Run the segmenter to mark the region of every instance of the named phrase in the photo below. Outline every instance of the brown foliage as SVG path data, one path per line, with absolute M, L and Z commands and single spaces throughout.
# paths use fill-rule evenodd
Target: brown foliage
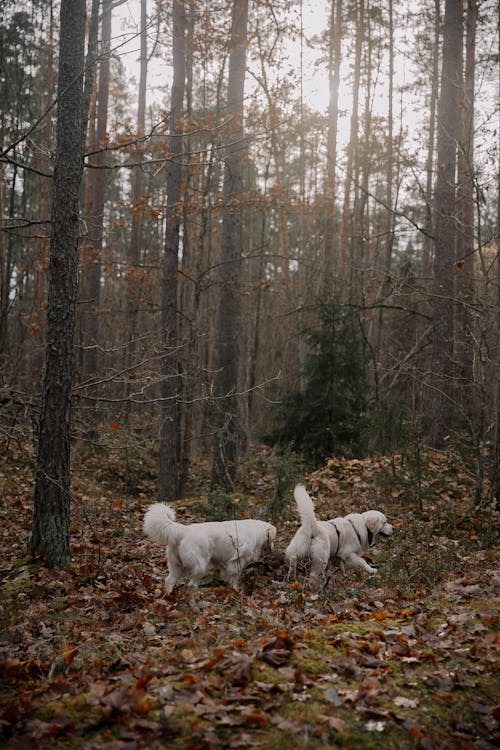
M 142 537 L 142 514 L 152 494 L 147 482 L 131 495 L 103 488 L 106 467 L 89 455 L 74 478 L 72 566 L 64 572 L 35 567 L 25 555 L 33 486 L 26 463 L 28 446 L 13 446 L 0 472 L 2 487 L 2 610 L 0 728 L 6 747 L 120 749 L 172 746 L 181 748 L 302 746 L 302 737 L 312 749 L 333 745 L 339 735 L 345 747 L 490 748 L 498 731 L 498 700 L 494 680 L 498 643 L 498 563 L 476 516 L 469 515 L 468 479 L 455 472 L 455 483 L 437 482 L 452 468 L 450 458 L 429 456 L 434 483 L 424 518 L 414 512 L 395 484 L 384 503 L 381 488 L 382 459 L 360 462 L 335 460 L 308 479 L 321 517 L 375 504 L 387 513 L 397 528 L 393 541 L 378 548 L 380 576 L 376 579 L 334 569 L 322 592 L 310 592 L 302 579 L 289 583 L 279 552 L 247 572 L 242 594 L 212 582 L 194 592 L 180 585 L 170 597 L 163 594 L 164 554 Z M 244 492 L 256 514 L 261 513 L 270 491 L 272 479 L 250 465 L 244 469 Z M 283 549 L 297 524 L 292 511 L 281 518 L 279 549 Z M 186 501 L 177 508 L 179 517 L 194 518 Z M 445 567 L 430 566 L 434 558 L 445 559 Z

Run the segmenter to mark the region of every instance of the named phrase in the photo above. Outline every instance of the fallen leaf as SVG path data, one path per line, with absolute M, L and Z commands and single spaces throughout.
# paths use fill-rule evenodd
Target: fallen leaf
M 394 704 L 400 707 L 407 708 L 418 708 L 418 700 L 413 700 L 408 698 L 404 696 L 398 696 L 393 699 Z
M 333 705 L 338 706 L 342 705 L 342 700 L 337 690 L 330 687 L 326 689 L 324 694 L 327 701 Z

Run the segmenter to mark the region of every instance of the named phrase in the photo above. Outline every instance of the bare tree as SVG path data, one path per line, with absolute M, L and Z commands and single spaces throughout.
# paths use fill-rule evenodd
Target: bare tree
M 342 23 L 342 0 L 331 0 L 329 40 L 329 97 L 328 120 L 327 171 L 326 200 L 327 198 L 325 237 L 324 262 L 324 283 L 327 290 L 331 289 L 332 283 L 335 252 L 335 235 L 334 228 L 336 217 L 337 198 L 336 194 L 337 186 L 336 178 L 337 170 L 337 147 L 339 104 L 339 92 L 341 57 Z
M 476 0 L 470 0 L 467 4 L 466 25 L 465 61 L 463 87 L 461 128 L 458 156 L 458 175 L 457 198 L 459 217 L 459 230 L 457 234 L 457 296 L 459 304 L 457 308 L 457 328 L 456 333 L 458 374 L 465 387 L 469 386 L 473 379 L 473 358 L 471 305 L 474 297 L 474 232 L 475 198 L 473 153 L 475 66 L 475 47 L 478 7 Z
M 495 435 L 495 448 L 493 469 L 491 478 L 492 492 L 496 504 L 496 508 L 500 510 L 500 158 L 497 164 L 497 199 L 496 232 L 497 293 L 496 297 L 497 307 L 496 320 L 497 318 L 497 361 L 498 365 L 497 370 L 496 394 Z M 497 13 L 498 43 L 498 59 L 500 59 L 500 3 L 498 3 Z M 497 130 L 498 139 L 497 143 L 500 154 L 500 121 Z M 500 67 L 499 69 L 499 90 L 500 88 Z
M 107 137 L 108 104 L 109 98 L 111 22 L 112 4 L 111 0 L 102 0 L 101 53 L 97 96 L 96 129 L 95 138 L 98 151 L 94 159 L 93 166 L 97 167 L 91 177 L 92 199 L 91 197 L 92 214 L 89 218 L 89 236 L 91 251 L 90 256 L 87 260 L 88 266 L 84 273 L 83 283 L 85 300 L 82 309 L 82 343 L 84 347 L 82 362 L 82 381 L 88 381 L 97 375 L 98 361 L 99 327 L 99 313 L 101 294 L 101 283 L 106 181 L 106 154 L 103 149 Z
M 139 267 L 140 263 L 141 249 L 140 247 L 144 212 L 143 205 L 144 200 L 143 191 L 143 170 L 141 165 L 144 155 L 144 148 L 142 138 L 145 132 L 146 95 L 148 62 L 147 37 L 147 0 L 141 0 L 140 41 L 140 66 L 136 132 L 138 139 L 135 158 L 138 165 L 133 169 L 131 198 L 132 208 L 132 220 L 130 242 L 128 250 L 127 297 L 127 309 L 128 321 L 126 361 L 126 367 L 132 366 L 134 355 L 137 320 L 141 288 Z
M 361 79 L 361 69 L 363 45 L 365 33 L 365 0 L 356 0 L 355 6 L 356 12 L 356 32 L 353 89 L 353 97 L 350 121 L 350 136 L 347 151 L 347 162 L 345 178 L 342 215 L 339 240 L 337 274 L 340 281 L 345 278 L 348 261 L 347 257 L 349 240 L 349 232 L 351 220 L 351 193 L 354 187 L 354 202 L 356 202 L 357 184 L 354 173 L 357 172 L 357 163 L 359 163 L 358 147 L 359 139 L 359 102 Z
M 174 499 L 178 496 L 179 482 L 178 459 L 179 435 L 179 420 L 178 399 L 180 386 L 178 352 L 177 317 L 178 267 L 180 227 L 182 218 L 181 201 L 183 107 L 185 83 L 185 36 L 186 24 L 184 0 L 173 0 L 173 29 L 172 38 L 173 78 L 171 100 L 169 151 L 177 157 L 170 162 L 167 175 L 167 201 L 162 292 L 162 328 L 163 346 L 161 395 L 162 399 L 161 412 L 159 490 L 162 500 Z
M 83 76 L 86 15 L 86 0 L 62 0 L 60 15 L 60 38 L 57 121 L 56 130 L 57 142 L 52 213 L 52 233 L 50 253 L 48 307 L 48 325 L 39 435 L 35 491 L 30 548 L 32 554 L 40 555 L 50 567 L 66 566 L 70 558 L 70 464 L 71 396 L 73 380 L 74 337 L 77 288 L 77 250 L 79 230 L 79 191 L 83 168 L 82 151 Z
M 422 270 L 425 281 L 429 278 L 431 270 L 432 235 L 433 227 L 433 209 L 434 203 L 432 199 L 436 137 L 436 114 L 439 84 L 439 55 L 440 33 L 440 0 L 434 0 L 435 4 L 434 13 L 434 28 L 432 52 L 431 84 L 429 108 L 429 129 L 427 149 L 426 164 L 425 209 L 426 214 L 423 244 Z
M 432 340 L 431 389 L 429 403 L 430 439 L 433 446 L 441 446 L 450 428 L 452 396 L 454 290 L 456 225 L 456 177 L 457 145 L 459 133 L 459 98 L 462 76 L 463 0 L 446 0 L 444 23 L 443 52 L 440 95 L 438 109 L 437 153 L 438 165 L 435 192 L 434 307 Z
M 243 105 L 246 59 L 248 0 L 234 0 L 231 31 L 227 96 L 227 113 L 229 120 L 227 128 L 227 150 L 224 174 L 224 196 L 225 202 L 222 224 L 220 255 L 220 294 L 216 326 L 216 376 L 214 388 L 215 404 L 215 434 L 213 451 L 212 484 L 228 490 L 233 489 L 237 469 L 239 434 L 237 389 L 238 385 L 240 317 L 240 278 L 243 238 L 242 233 L 242 205 L 243 177 L 246 151 L 243 128 Z

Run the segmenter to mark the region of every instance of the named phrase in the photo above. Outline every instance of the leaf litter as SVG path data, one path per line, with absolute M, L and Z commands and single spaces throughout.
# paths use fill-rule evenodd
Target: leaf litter
M 386 460 L 343 461 L 335 458 L 308 478 L 320 518 L 372 507 L 384 510 L 396 527 L 395 537 L 369 554 L 377 559 L 380 575 L 372 578 L 333 567 L 321 592 L 312 592 L 303 576 L 288 582 L 282 552 L 298 524 L 291 506 L 282 513 L 277 551 L 245 573 L 242 593 L 227 588 L 214 578 L 194 592 L 182 584 L 169 596 L 164 595 L 165 554 L 141 536 L 142 516 L 154 489 L 145 483 L 132 495 L 114 490 L 90 469 L 91 457 L 75 480 L 77 486 L 73 527 L 73 562 L 67 571 L 52 571 L 36 566 L 26 555 L 31 509 L 32 483 L 13 452 L 2 468 L 2 535 L 3 539 L 0 658 L 0 741 L 5 748 L 84 748 L 88 750 L 131 750 L 143 748 L 280 747 L 315 748 L 339 745 L 349 748 L 459 748 L 483 750 L 494 747 L 499 738 L 500 700 L 498 689 L 498 558 L 490 526 L 499 520 L 490 516 L 488 535 L 476 510 L 471 514 L 473 489 L 448 456 L 428 454 L 428 502 L 420 514 L 396 482 L 388 492 Z M 272 490 L 272 478 L 262 473 L 263 460 L 245 469 L 242 491 L 251 510 L 261 518 Z M 176 507 L 185 521 L 200 520 L 186 499 Z M 453 486 L 444 491 L 438 477 L 455 475 Z

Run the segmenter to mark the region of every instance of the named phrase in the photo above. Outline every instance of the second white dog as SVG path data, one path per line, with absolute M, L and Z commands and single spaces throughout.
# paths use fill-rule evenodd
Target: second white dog
M 165 591 L 170 594 L 178 581 L 185 577 L 189 578 L 190 585 L 197 586 L 210 568 L 218 570 L 229 585 L 238 588 L 241 574 L 244 568 L 252 562 L 258 561 L 266 545 L 272 550 L 277 528 L 267 522 L 251 519 L 197 523 L 185 525 L 176 522 L 174 510 L 164 503 L 155 503 L 147 511 L 144 518 L 144 532 L 154 541 L 166 546 L 169 574 L 165 581 Z
M 360 568 L 369 573 L 376 573 L 376 569 L 368 564 L 360 555 L 371 547 L 379 534 L 386 537 L 393 535 L 393 526 L 388 523 L 384 514 L 378 511 L 372 510 L 360 514 L 356 513 L 326 521 L 319 521 L 315 515 L 313 502 L 303 485 L 297 485 L 294 490 L 294 496 L 301 521 L 301 525 L 285 551 L 285 557 L 289 564 L 289 577 L 295 577 L 297 561 L 310 556 L 311 561 L 311 578 L 317 581 L 324 572 L 330 560 L 336 558 L 354 568 Z

